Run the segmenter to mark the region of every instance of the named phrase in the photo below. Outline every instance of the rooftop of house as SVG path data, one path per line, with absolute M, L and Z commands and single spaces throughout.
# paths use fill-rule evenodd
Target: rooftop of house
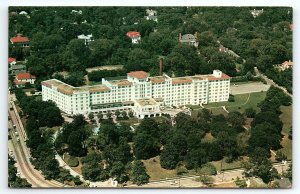
M 110 80 L 109 83 L 113 85 L 120 86 L 131 86 L 132 84 L 132 82 L 131 82 L 126 79 L 121 79 L 123 80 Z
M 29 38 L 25 36 L 23 36 L 19 34 L 16 36 L 11 38 L 10 41 L 13 43 L 23 43 L 30 42 Z
M 78 87 L 74 87 L 58 80 L 56 79 L 50 79 L 52 80 L 43 81 L 41 84 L 45 86 L 50 88 L 55 87 L 62 93 L 69 95 L 74 93 L 75 92 L 82 92 L 87 91 L 91 93 L 99 92 L 108 91 L 111 89 L 106 86 L 101 84 L 100 85 L 88 86 Z
M 16 62 L 16 58 L 9 57 L 8 59 L 8 63 Z
M 150 77 L 149 80 L 153 83 L 162 83 L 166 81 L 167 77 L 163 76 L 158 76 L 154 77 Z
M 140 37 L 140 35 L 141 37 L 140 32 L 134 31 L 129 31 L 129 33 L 128 31 L 126 35 L 130 38 Z
M 293 66 L 293 61 L 289 60 L 290 61 L 286 61 L 282 63 L 282 65 L 291 66 Z
M 36 79 L 36 77 L 35 76 L 30 74 L 31 73 L 20 73 L 16 75 L 16 77 L 18 80 L 29 79 Z
M 139 79 L 144 79 L 148 77 L 149 75 L 150 74 L 144 71 L 135 71 L 127 73 L 128 76 L 133 77 Z
M 191 83 L 192 81 L 193 80 L 189 77 L 175 77 L 177 78 L 173 78 L 172 81 L 172 85 L 186 83 Z
M 139 105 L 143 107 L 143 106 L 154 105 L 158 105 L 158 103 L 152 98 L 148 98 L 144 99 L 141 99 L 135 100 Z
M 146 9 L 146 14 L 149 16 L 157 15 L 157 11 L 150 9 Z
M 189 42 L 196 41 L 196 39 L 195 35 L 191 34 L 184 34 L 183 36 L 182 34 L 180 41 L 183 42 Z

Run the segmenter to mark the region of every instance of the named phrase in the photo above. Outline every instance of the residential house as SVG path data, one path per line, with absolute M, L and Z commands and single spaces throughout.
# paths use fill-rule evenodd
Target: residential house
M 10 58 L 12 57 L 8 58 L 8 65 L 9 75 L 16 75 L 20 73 L 25 73 L 26 71 L 26 64 L 25 66 L 24 62 L 19 61 L 17 62 L 15 58 Z
M 30 42 L 29 38 L 20 34 L 18 34 L 14 37 L 10 38 L 10 41 L 12 45 L 19 45 L 23 47 L 28 47 L 30 46 Z
M 20 73 L 18 74 L 17 74 L 14 82 L 17 88 L 25 87 L 26 82 L 27 83 L 32 84 L 34 84 L 34 83 L 36 79 L 36 77 L 35 76 L 30 74 L 31 73 Z
M 262 14 L 264 10 L 263 9 L 259 10 L 254 9 L 250 11 L 253 17 L 255 18 Z
M 290 68 L 293 68 L 293 63 L 290 59 L 289 61 L 286 61 L 281 64 L 277 65 L 273 65 L 276 67 L 281 71 L 284 71 Z
M 9 65 L 13 65 L 16 64 L 16 58 L 9 57 L 8 59 L 8 63 Z
M 78 35 L 78 39 L 84 40 L 85 41 L 85 45 L 89 45 L 90 42 L 94 41 L 93 36 L 92 34 L 84 36 L 86 35 L 82 34 L 80 35 Z
M 148 20 L 152 20 L 156 22 L 158 22 L 157 17 L 157 11 L 150 9 L 146 9 L 146 14 L 145 19 Z
M 192 45 L 196 47 L 198 47 L 197 35 L 197 31 L 194 35 L 190 34 L 187 34 L 181 35 L 181 33 L 179 33 L 179 42 L 182 43 Z
M 132 44 L 139 44 L 141 41 L 141 36 L 139 32 L 135 31 L 130 31 L 128 32 L 127 33 L 127 37 L 128 37 L 132 40 Z

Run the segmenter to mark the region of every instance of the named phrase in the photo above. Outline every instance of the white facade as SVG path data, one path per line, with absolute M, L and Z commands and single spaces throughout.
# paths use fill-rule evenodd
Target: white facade
M 119 110 L 133 110 L 136 116 L 142 118 L 149 116 L 156 116 L 160 115 L 160 111 L 157 107 L 164 106 L 199 105 L 214 102 L 228 101 L 230 88 L 230 77 L 218 70 L 214 70 L 213 74 L 171 78 L 165 74 L 163 76 L 149 77 L 149 74 L 143 71 L 129 72 L 126 77 L 111 79 L 102 79 L 102 85 L 74 87 L 55 79 L 49 80 L 42 82 L 42 95 L 44 101 L 51 100 L 55 102 L 60 109 L 68 114 L 86 114 L 90 112 L 103 112 Z
M 86 36 L 83 34 L 79 35 L 78 34 L 78 39 L 84 40 L 85 41 L 85 45 L 89 45 L 90 42 L 94 41 L 93 36 L 92 34 Z

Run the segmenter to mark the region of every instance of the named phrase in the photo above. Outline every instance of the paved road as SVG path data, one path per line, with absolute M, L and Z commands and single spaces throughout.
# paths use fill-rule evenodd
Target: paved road
M 273 81 L 273 80 L 268 78 L 268 77 L 261 73 L 260 72 L 255 66 L 254 70 L 257 76 L 261 76 L 267 83 L 268 85 L 272 85 L 280 89 L 285 93 L 291 97 L 292 97 L 292 93 L 291 95 L 284 87 L 280 86 Z
M 178 177 L 170 179 L 157 181 L 152 181 L 149 183 L 141 186 L 139 187 L 158 188 L 174 188 L 185 187 L 189 188 L 196 187 L 201 187 L 205 186 L 200 182 L 194 180 L 199 176 L 194 175 L 194 176 L 183 177 L 179 179 Z M 218 185 L 226 183 L 234 183 L 234 182 L 237 177 L 241 178 L 244 176 L 243 173 L 244 169 L 237 169 L 233 170 L 223 171 L 225 172 L 214 176 L 212 176 L 214 180 L 214 185 Z M 287 170 L 289 163 L 284 164 L 278 163 L 273 164 L 273 165 L 277 170 L 280 173 Z M 139 186 L 132 184 L 125 187 L 137 187 Z
M 21 177 L 25 178 L 29 181 L 28 182 L 32 184 L 32 187 L 61 187 L 65 186 L 63 184 L 53 180 L 45 180 L 45 179 L 40 171 L 36 170 L 29 160 L 30 156 L 30 152 L 28 148 L 26 147 L 25 143 L 26 133 L 25 135 L 23 134 L 24 130 L 24 128 L 17 113 L 13 110 L 9 110 L 9 115 L 11 119 L 10 123 L 9 121 L 9 126 L 11 129 L 9 132 L 12 138 L 9 142 L 9 147 L 14 153 L 15 159 L 17 163 L 18 170 L 20 171 L 21 175 Z M 13 129 L 12 125 L 15 125 L 15 129 Z M 17 135 L 19 139 L 19 141 L 17 141 L 17 140 Z
M 239 84 L 235 86 L 236 85 L 231 85 L 230 90 L 230 94 L 234 95 L 239 94 L 243 94 L 256 92 L 267 91 L 270 87 L 270 85 L 261 83 L 262 82 L 253 82 L 251 83 Z

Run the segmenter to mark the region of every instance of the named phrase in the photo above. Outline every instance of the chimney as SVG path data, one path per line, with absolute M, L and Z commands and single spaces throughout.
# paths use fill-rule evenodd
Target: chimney
M 179 41 L 181 41 L 182 37 L 181 33 L 179 33 Z
M 163 74 L 163 59 L 161 56 L 159 64 L 160 68 L 160 70 L 159 75 L 162 76 Z

